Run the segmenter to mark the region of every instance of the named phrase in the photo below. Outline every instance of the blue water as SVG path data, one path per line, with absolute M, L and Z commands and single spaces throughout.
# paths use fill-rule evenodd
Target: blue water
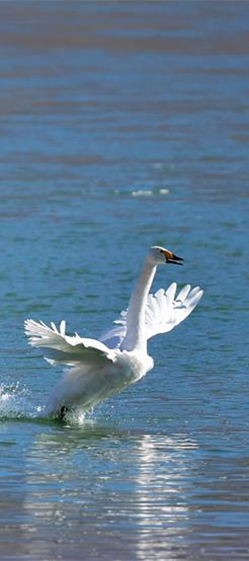
M 0 37 L 2 56 L 0 62 L 0 162 L 1 178 L 0 201 L 1 372 L 0 385 L 0 505 L 0 556 L 3 561 L 105 560 L 128 561 L 249 559 L 249 430 L 248 305 L 249 128 L 249 5 L 245 2 L 52 2 L 1 2 Z M 185 258 L 184 267 L 159 268 L 153 289 L 173 282 L 199 284 L 206 293 L 191 317 L 171 333 L 153 339 L 149 347 L 156 366 L 143 380 L 97 407 L 85 420 L 73 417 L 66 425 L 42 417 L 49 395 L 62 371 L 51 367 L 26 344 L 22 322 L 29 317 L 47 322 L 66 319 L 69 331 L 97 337 L 127 305 L 129 297 L 149 245 L 162 244 Z

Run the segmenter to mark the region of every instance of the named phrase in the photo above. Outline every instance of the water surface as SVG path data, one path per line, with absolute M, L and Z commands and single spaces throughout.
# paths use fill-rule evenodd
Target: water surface
M 0 199 L 1 232 L 0 241 L 1 328 L 0 435 L 1 456 L 0 467 L 1 503 L 0 558 L 7 561 L 81 560 L 221 560 L 249 559 L 248 348 L 248 228 L 249 194 L 248 181 L 249 5 L 245 2 L 49 2 L 1 2 L 0 43 L 1 180 Z M 159 269 L 154 290 L 175 280 L 181 286 L 187 282 L 203 286 L 206 295 L 190 318 L 170 334 L 153 339 L 149 348 L 156 365 L 146 378 L 95 409 L 84 422 L 74 417 L 65 425 L 41 418 L 50 392 L 62 372 L 51 368 L 26 344 L 22 325 L 25 318 L 59 321 L 66 318 L 69 330 L 97 337 L 126 305 L 147 248 L 151 244 L 163 244 L 185 258 L 184 267 Z

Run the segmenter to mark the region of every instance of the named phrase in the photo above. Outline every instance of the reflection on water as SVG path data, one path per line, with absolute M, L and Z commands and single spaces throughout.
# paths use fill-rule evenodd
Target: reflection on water
M 70 535 L 76 549 L 80 549 L 84 545 L 84 551 L 87 558 L 91 558 L 93 550 L 107 558 L 119 551 L 120 558 L 125 559 L 129 553 L 139 559 L 147 559 L 150 555 L 159 560 L 162 552 L 172 552 L 184 540 L 187 549 L 187 536 L 191 528 L 189 510 L 188 483 L 191 454 L 198 446 L 183 436 L 175 439 L 159 435 L 133 435 L 117 432 L 111 434 L 93 425 L 88 427 L 84 436 L 78 433 L 68 435 L 67 440 L 64 433 L 48 438 L 46 434 L 40 435 L 38 440 L 34 444 L 26 470 L 26 483 L 29 489 L 24 501 L 29 531 L 34 533 L 37 523 L 43 528 L 44 538 L 48 534 L 43 547 L 43 555 L 47 555 L 53 543 L 55 530 L 61 546 L 57 545 L 57 553 L 68 541 Z M 106 542 L 108 536 L 113 539 L 109 546 Z M 76 479 L 78 483 L 77 489 L 73 486 Z
M 189 512 L 186 484 L 189 474 L 188 450 L 195 449 L 198 445 L 181 437 L 174 439 L 167 437 L 156 437 L 147 435 L 140 441 L 139 460 L 139 470 L 136 479 L 136 499 L 139 513 L 138 518 L 141 531 L 137 544 L 137 558 L 145 560 L 151 557 L 158 559 L 168 555 L 172 557 L 173 551 L 177 549 L 187 550 L 187 537 L 190 517 Z M 180 543 L 184 543 L 183 548 Z
M 138 429 L 126 430 L 121 427 L 114 430 L 112 424 L 100 424 L 93 418 L 86 421 L 84 426 L 63 426 L 45 421 L 19 423 L 13 419 L 3 426 L 0 445 L 3 452 L 1 474 L 1 502 L 5 523 L 1 526 L 0 537 L 2 550 L 12 556 L 18 550 L 19 559 L 71 558 L 80 559 L 83 547 L 86 559 L 93 560 L 99 556 L 104 559 L 116 558 L 145 560 L 150 559 L 199 559 L 201 555 L 216 559 L 224 547 L 231 558 L 247 556 L 248 550 L 248 496 L 246 492 L 248 477 L 248 456 L 226 446 L 220 441 L 219 445 L 200 434 L 197 442 L 188 434 L 145 433 Z
M 235 551 L 242 555 L 248 550 L 248 540 L 245 520 L 248 516 L 248 498 L 245 494 L 244 480 L 248 475 L 248 465 L 231 458 L 230 467 L 227 472 L 227 460 L 214 452 L 208 455 L 202 454 L 197 443 L 184 434 L 171 437 L 162 435 L 110 430 L 90 421 L 83 432 L 75 429 L 38 433 L 25 461 L 25 480 L 22 485 L 25 491 L 21 500 L 22 523 L 18 528 L 24 548 L 30 556 L 65 556 L 68 546 L 79 557 L 83 547 L 86 559 L 93 559 L 99 555 L 105 559 L 115 558 L 124 559 L 179 559 L 184 555 L 189 559 L 199 559 L 200 553 L 213 552 L 214 558 L 225 545 L 230 554 Z M 238 525 L 236 538 L 228 533 L 236 519 Z M 236 488 L 229 483 L 230 472 L 236 472 Z M 238 509 L 241 513 L 241 524 L 238 517 Z

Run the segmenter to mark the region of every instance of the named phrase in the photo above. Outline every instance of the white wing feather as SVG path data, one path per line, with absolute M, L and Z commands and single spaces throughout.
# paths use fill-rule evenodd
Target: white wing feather
M 147 339 L 149 339 L 157 334 L 169 332 L 187 318 L 196 306 L 203 295 L 203 291 L 198 286 L 192 289 L 190 285 L 186 285 L 176 296 L 177 285 L 173 282 L 166 291 L 162 289 L 158 290 L 154 295 L 150 295 L 150 299 L 148 299 L 146 310 L 146 316 L 145 320 L 146 324 L 146 333 Z
M 192 289 L 190 284 L 184 286 L 176 296 L 177 287 L 177 283 L 172 283 L 167 290 L 159 289 L 154 295 L 149 293 L 145 313 L 145 323 L 147 340 L 158 334 L 165 333 L 170 331 L 188 317 L 194 309 L 203 295 L 203 291 L 198 286 Z M 114 321 L 115 326 L 102 335 L 100 340 L 112 349 L 119 347 L 125 336 L 126 332 L 126 321 L 127 311 L 123 311 L 118 319 Z
M 28 337 L 30 346 L 46 348 L 46 359 L 52 364 L 64 364 L 68 366 L 76 365 L 83 361 L 90 363 L 98 361 L 109 361 L 114 362 L 115 356 L 113 352 L 104 344 L 98 340 L 87 338 L 81 338 L 77 333 L 73 336 L 67 336 L 65 332 L 66 330 L 66 323 L 62 320 L 59 331 L 53 322 L 49 328 L 44 322 L 37 322 L 30 319 L 25 321 L 25 332 Z
M 121 390 L 132 382 L 129 362 L 127 366 L 118 360 L 119 353 L 105 346 L 102 342 L 92 339 L 80 338 L 78 334 L 74 336 L 66 336 L 65 331 L 66 326 L 64 320 L 60 325 L 59 330 L 52 322 L 50 328 L 42 322 L 36 322 L 30 319 L 25 321 L 25 331 L 31 345 L 46 350 L 46 359 L 51 365 L 60 364 L 67 365 L 63 376 L 52 392 L 46 412 L 54 416 L 60 415 L 62 407 L 70 408 L 79 405 L 86 411 L 101 401 Z
M 127 310 L 121 312 L 120 317 L 112 322 L 115 324 L 114 327 L 107 331 L 102 334 L 100 338 L 100 341 L 106 344 L 108 348 L 112 349 L 116 349 L 119 348 L 126 334 L 126 322 Z

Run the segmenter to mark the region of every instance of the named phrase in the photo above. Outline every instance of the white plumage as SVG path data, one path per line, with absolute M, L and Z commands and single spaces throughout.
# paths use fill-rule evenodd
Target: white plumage
M 101 336 L 99 340 L 88 338 L 81 338 L 77 333 L 73 336 L 66 335 L 66 323 L 62 320 L 59 330 L 52 321 L 50 328 L 44 322 L 37 322 L 31 319 L 25 320 L 25 331 L 31 345 L 46 349 L 45 358 L 52 364 L 62 364 L 67 367 L 62 378 L 52 394 L 48 412 L 54 416 L 62 416 L 67 410 L 80 405 L 84 411 L 143 377 L 154 365 L 153 359 L 147 354 L 147 340 L 156 335 L 168 332 L 188 317 L 201 299 L 203 292 L 199 287 L 192 288 L 188 284 L 176 295 L 177 287 L 176 283 L 172 283 L 167 290 L 160 289 L 154 294 L 149 293 L 157 265 L 168 263 L 181 264 L 181 259 L 165 248 L 155 246 L 150 249 L 140 276 L 131 297 L 128 309 L 114 322 L 114 327 Z

